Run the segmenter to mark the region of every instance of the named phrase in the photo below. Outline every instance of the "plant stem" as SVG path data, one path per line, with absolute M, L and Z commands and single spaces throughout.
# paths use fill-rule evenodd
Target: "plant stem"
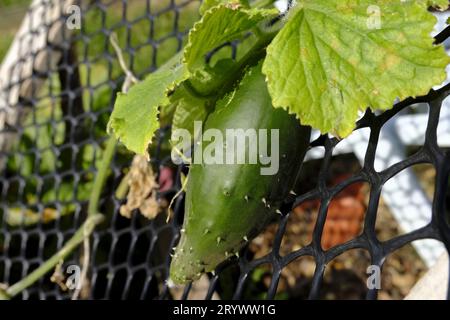
M 0 300 L 9 300 L 10 298 L 6 292 L 6 290 L 2 288 L 0 288 Z
M 59 261 L 63 260 L 82 242 L 89 238 L 89 237 L 95 228 L 103 219 L 103 215 L 98 213 L 98 207 L 101 194 L 104 185 L 106 181 L 108 170 L 114 154 L 115 148 L 117 143 L 115 138 L 112 136 L 108 138 L 106 148 L 95 179 L 91 195 L 89 200 L 88 211 L 88 217 L 84 223 L 69 241 L 65 244 L 63 248 L 54 255 L 38 268 L 15 284 L 9 287 L 5 290 L 0 289 L 0 300 L 10 299 L 33 284 L 53 268 L 54 268 Z
M 230 76 L 226 77 L 224 83 L 223 81 L 221 96 L 228 91 L 230 86 L 242 76 L 242 73 L 245 67 L 254 64 L 258 64 L 259 60 L 263 58 L 265 54 L 265 48 L 268 46 L 275 36 L 275 33 L 271 33 L 269 34 L 260 34 L 257 42 L 253 46 L 238 62 L 230 71 Z
M 4 290 L 0 290 L 0 300 L 8 300 L 15 296 L 33 284 L 57 265 L 59 261 L 64 260 L 85 238 L 89 237 L 97 225 L 103 221 L 103 215 L 99 214 L 92 215 L 94 216 L 89 216 L 81 227 L 64 246 L 62 249 L 55 254 L 42 265 L 20 281 Z
M 98 169 L 97 175 L 95 179 L 91 195 L 89 200 L 88 211 L 88 216 L 92 216 L 98 213 L 99 202 L 102 190 L 106 180 L 108 171 L 113 157 L 117 142 L 114 136 L 110 136 L 107 141 L 106 149 L 105 149 L 102 160 Z
M 200 99 L 210 99 L 215 104 L 216 100 L 221 98 L 225 94 L 232 88 L 235 82 L 241 78 L 247 66 L 251 66 L 257 64 L 265 55 L 265 49 L 273 39 L 278 32 L 263 33 L 265 32 L 259 32 L 257 42 L 249 49 L 245 55 L 230 68 L 219 83 L 209 88 L 207 93 L 199 92 L 192 84 L 189 79 L 184 82 L 184 87 L 188 90 L 190 94 Z
M 99 203 L 102 191 L 108 175 L 108 171 L 113 158 L 117 142 L 115 136 L 109 136 L 103 156 L 95 178 L 88 206 L 87 219 L 67 243 L 55 254 L 38 268 L 15 284 L 9 287 L 5 288 L 0 287 L 0 300 L 8 300 L 15 296 L 33 284 L 57 265 L 60 261 L 65 259 L 76 248 L 84 241 L 87 241 L 97 225 L 101 223 L 104 219 L 103 215 L 98 213 Z M 162 71 L 171 68 L 175 65 L 180 62 L 183 53 L 181 50 L 157 70 Z M 131 73 L 127 73 L 127 77 L 131 77 L 138 81 Z M 123 185 L 120 192 L 125 194 L 125 188 Z M 116 42 L 112 41 L 113 45 Z
M 129 188 L 128 182 L 129 178 L 129 173 L 127 173 L 122 179 L 119 184 L 119 185 L 116 190 L 115 195 L 115 197 L 119 200 L 123 200 L 127 195 Z

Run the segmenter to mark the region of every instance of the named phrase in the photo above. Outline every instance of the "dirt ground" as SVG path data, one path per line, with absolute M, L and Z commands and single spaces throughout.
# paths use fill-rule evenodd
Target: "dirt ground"
M 326 249 L 349 240 L 360 234 L 368 201 L 369 187 L 363 183 L 357 183 L 343 190 L 330 204 L 322 241 L 322 247 Z M 363 250 L 351 250 L 339 256 L 327 265 L 321 291 L 321 299 L 364 299 L 367 291 L 366 280 L 367 276 L 366 272 L 370 259 L 368 253 Z M 388 257 L 383 267 L 381 289 L 379 293 L 379 299 L 403 299 L 412 287 L 428 268 L 424 263 L 411 245 L 406 245 Z M 285 234 L 282 241 L 281 250 L 282 255 L 299 249 L 310 242 L 317 215 L 319 201 L 309 201 L 298 207 L 289 218 Z M 294 261 L 283 270 L 277 293 L 278 297 L 284 299 L 304 299 L 308 296 L 315 267 L 315 263 L 313 257 L 303 257 Z M 390 239 L 403 233 L 398 224 L 382 200 L 379 206 L 376 228 L 377 235 L 381 240 Z M 359 170 L 359 163 L 351 157 L 338 157 L 331 167 L 330 183 L 334 184 L 347 177 L 352 173 Z M 264 255 L 270 251 L 278 226 L 274 224 L 252 242 L 250 247 L 256 258 Z M 433 192 L 434 170 L 427 166 L 418 166 L 415 170 L 419 177 L 423 181 L 426 192 L 431 196 Z M 270 272 L 267 268 L 261 279 L 261 285 L 269 288 L 271 277 Z M 313 185 L 315 181 L 314 177 L 305 177 Z M 306 170 L 310 172 L 319 172 L 315 170 Z

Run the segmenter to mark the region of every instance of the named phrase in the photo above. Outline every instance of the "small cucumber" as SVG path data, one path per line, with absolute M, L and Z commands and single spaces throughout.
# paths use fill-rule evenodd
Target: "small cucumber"
M 222 262 L 238 252 L 249 240 L 258 235 L 274 216 L 294 185 L 310 140 L 310 128 L 300 125 L 297 119 L 282 109 L 276 109 L 272 107 L 264 76 L 259 65 L 248 72 L 237 89 L 230 95 L 218 103 L 216 109 L 208 118 L 205 124 L 204 132 L 209 129 L 218 129 L 225 138 L 227 129 L 265 129 L 269 132 L 273 129 L 279 129 L 279 171 L 273 175 L 261 175 L 262 163 L 254 164 L 191 164 L 186 193 L 185 215 L 181 238 L 173 256 L 170 271 L 170 277 L 174 283 L 181 284 L 198 279 L 202 272 L 211 272 Z M 246 142 L 247 151 L 251 146 Z M 270 145 L 267 149 L 270 154 Z M 270 137 L 266 140 L 271 141 Z

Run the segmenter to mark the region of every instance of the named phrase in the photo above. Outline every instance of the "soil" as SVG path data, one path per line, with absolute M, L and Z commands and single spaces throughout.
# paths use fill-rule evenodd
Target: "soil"
M 330 204 L 321 243 L 323 248 L 327 249 L 360 235 L 368 202 L 369 190 L 368 184 L 356 183 L 343 190 Z M 320 299 L 364 299 L 367 292 L 366 280 L 367 276 L 366 270 L 370 263 L 370 258 L 368 252 L 358 249 L 349 251 L 337 257 L 327 265 L 321 289 Z M 406 245 L 387 258 L 382 271 L 382 281 L 378 299 L 401 299 L 405 297 L 416 282 L 424 273 L 428 269 L 411 245 Z M 319 205 L 319 200 L 312 200 L 302 204 L 294 210 L 289 219 L 281 247 L 281 256 L 296 250 L 310 243 Z M 308 297 L 315 266 L 313 257 L 303 257 L 294 261 L 283 269 L 278 288 L 277 297 L 284 299 L 304 299 Z M 403 233 L 398 224 L 382 200 L 379 205 L 376 229 L 379 239 L 390 239 Z M 328 184 L 335 184 L 359 170 L 359 162 L 351 156 L 339 156 L 334 159 L 331 165 Z M 266 231 L 256 238 L 250 245 L 250 250 L 255 254 L 255 258 L 261 257 L 270 252 L 278 226 L 274 224 L 269 226 Z M 415 168 L 416 173 L 427 182 L 424 186 L 428 195 L 432 194 L 433 169 L 425 166 Z M 268 289 L 271 279 L 270 271 L 267 267 L 260 280 L 262 286 Z M 307 176 L 302 179 L 304 189 L 312 188 L 318 177 Z M 309 169 L 304 171 L 317 174 L 319 163 L 311 163 Z M 305 185 L 305 181 L 309 182 L 309 186 Z

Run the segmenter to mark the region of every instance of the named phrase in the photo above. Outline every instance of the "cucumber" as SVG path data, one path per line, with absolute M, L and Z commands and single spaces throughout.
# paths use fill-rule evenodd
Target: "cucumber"
M 273 175 L 261 175 L 261 168 L 266 166 L 261 165 L 259 161 L 255 164 L 191 164 L 185 202 L 185 216 L 180 241 L 173 256 L 170 269 L 170 279 L 178 285 L 198 279 L 203 272 L 213 271 L 221 262 L 234 255 L 250 240 L 259 234 L 269 221 L 275 217 L 281 204 L 295 184 L 310 138 L 310 127 L 301 126 L 298 120 L 283 109 L 276 109 L 272 107 L 264 76 L 261 72 L 261 66 L 255 66 L 248 72 L 237 89 L 230 95 L 218 103 L 216 109 L 208 118 L 204 127 L 204 132 L 210 128 L 219 129 L 225 138 L 227 129 L 268 129 L 279 129 L 279 171 Z M 247 152 L 250 147 L 247 140 L 246 145 Z

